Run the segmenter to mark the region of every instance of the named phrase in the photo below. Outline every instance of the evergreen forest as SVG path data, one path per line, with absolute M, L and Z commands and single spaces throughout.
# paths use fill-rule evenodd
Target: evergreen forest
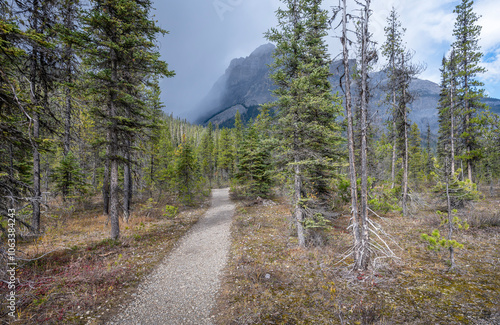
M 410 117 L 410 105 L 419 98 L 409 85 L 425 69 L 406 42 L 406 28 L 395 7 L 385 19 L 385 43 L 375 43 L 372 32 L 372 1 L 280 0 L 276 26 L 270 26 L 263 38 L 276 45 L 270 67 L 274 101 L 261 105 L 258 116 L 246 121 L 238 110 L 230 127 L 212 123 L 196 125 L 167 112 L 161 98 L 161 79 L 176 78 L 175 73 L 160 56 L 158 38 L 169 33 L 158 25 L 151 0 L 0 0 L 0 283 L 2 324 L 103 324 L 120 312 L 117 306 L 127 303 L 142 282 L 207 212 L 213 190 L 227 188 L 236 207 L 231 226 L 231 247 L 212 314 L 217 324 L 495 324 L 500 321 L 500 204 L 500 117 L 485 105 L 483 53 L 479 43 L 482 28 L 472 0 L 455 0 L 453 42 L 442 58 L 437 134 L 429 126 L 422 130 Z M 383 90 L 390 115 L 382 125 L 374 122 L 375 114 L 371 109 L 372 71 L 383 68 L 388 80 Z M 330 65 L 334 59 L 342 59 L 341 92 L 332 92 Z M 333 33 L 340 52 L 330 50 L 326 39 Z M 9 304 L 8 296 L 15 297 L 15 304 Z

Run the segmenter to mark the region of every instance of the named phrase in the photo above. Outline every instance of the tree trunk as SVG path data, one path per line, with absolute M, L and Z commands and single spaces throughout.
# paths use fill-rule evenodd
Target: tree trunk
M 352 103 L 350 79 L 349 54 L 347 44 L 347 9 L 346 0 L 343 0 L 343 5 L 342 12 L 343 16 L 342 21 L 342 36 L 341 40 L 343 48 L 343 59 L 345 83 L 345 104 L 347 124 L 347 130 L 349 157 L 350 195 L 351 193 L 351 222 L 353 226 L 354 248 L 354 260 L 360 260 L 358 247 L 361 245 L 361 237 L 358 216 L 357 189 L 357 177 L 355 163 L 355 151 L 353 126 Z
M 396 122 L 395 118 L 392 122 L 393 131 L 392 132 L 394 138 L 392 141 L 392 146 L 391 175 L 391 181 L 392 181 L 391 185 L 391 189 L 393 189 L 396 182 L 396 153 L 397 145 L 396 126 Z
M 32 205 L 33 209 L 32 216 L 32 223 L 31 225 L 35 234 L 40 233 L 40 213 L 41 185 L 40 170 L 40 156 L 38 143 L 40 135 L 40 125 L 39 98 L 37 79 L 40 69 L 38 61 L 41 54 L 40 53 L 37 45 L 34 44 L 31 57 L 30 93 L 31 95 L 32 104 L 34 108 L 33 119 L 33 192 Z M 41 32 L 39 25 L 39 18 L 38 16 L 40 8 L 38 1 L 33 1 L 32 8 L 33 6 L 33 29 L 37 32 Z
M 128 223 L 130 216 L 130 207 L 132 196 L 132 186 L 131 167 L 130 169 L 131 162 L 130 147 L 131 149 L 130 141 L 127 141 L 127 145 L 126 162 L 124 168 L 124 220 Z
M 40 115 L 37 111 L 33 115 L 33 134 L 34 138 L 33 145 L 34 143 L 33 160 L 33 196 L 32 200 L 33 204 L 32 225 L 33 230 L 37 235 L 40 231 L 40 210 L 41 188 L 40 165 L 40 154 L 38 148 L 38 142 L 40 134 Z
M 66 59 L 66 80 L 67 84 L 65 87 L 66 106 L 65 109 L 65 119 L 63 151 L 64 157 L 66 157 L 70 150 L 70 141 L 71 123 L 72 101 L 71 94 L 71 90 L 69 85 L 72 81 L 72 77 L 71 62 L 72 51 L 70 46 L 66 46 L 66 53 L 67 58 Z
M 408 120 L 406 104 L 406 87 L 403 87 L 403 97 L 402 101 L 403 105 L 401 108 L 403 110 L 404 126 L 404 154 L 403 159 L 404 157 L 403 166 L 403 195 L 402 200 L 403 212 L 403 216 L 406 217 L 408 216 L 408 209 L 407 205 L 408 195 L 408 153 L 409 149 L 408 140 Z M 403 68 L 404 66 L 404 54 L 403 56 Z
M 94 191 L 98 192 L 97 191 L 97 179 L 96 175 L 97 167 L 98 153 L 96 149 L 94 152 L 93 166 L 92 177 L 92 184 Z
M 294 168 L 295 169 L 294 182 L 294 190 L 295 212 L 295 218 L 297 230 L 298 240 L 299 247 L 305 247 L 305 239 L 303 225 L 303 220 L 304 218 L 303 213 L 303 209 L 300 204 L 301 198 L 301 192 L 302 188 L 301 179 L 301 174 L 300 165 L 298 165 L 298 159 L 294 159 L 296 164 Z
M 468 97 L 469 95 L 469 86 L 467 70 L 464 77 L 465 101 L 465 132 L 467 133 L 466 142 L 467 162 L 468 178 L 471 182 L 473 181 L 472 170 L 473 166 L 472 165 L 472 161 L 470 155 L 472 149 L 471 138 L 472 134 L 470 124 L 471 115 L 470 110 L 470 101 Z M 464 63 L 465 71 L 468 67 L 467 59 Z M 464 56 L 467 58 L 467 55 Z
M 451 130 L 450 131 L 451 159 L 451 175 L 455 175 L 455 146 L 454 141 L 455 143 L 454 134 L 454 127 L 455 129 L 454 120 L 454 88 L 455 86 L 453 80 L 454 77 L 452 75 L 452 82 L 450 96 L 451 101 L 450 106 L 450 119 L 451 127 L 450 125 Z
M 367 154 L 367 119 L 368 97 L 368 54 L 369 38 L 368 29 L 370 0 L 366 0 L 366 4 L 363 10 L 363 19 L 361 28 L 362 32 L 361 47 L 361 121 L 361 168 L 360 172 L 361 176 L 361 212 L 360 216 L 361 232 L 361 244 L 359 252 L 359 260 L 355 261 L 355 269 L 362 271 L 367 270 L 370 258 L 369 243 L 368 216 L 368 177 Z
M 119 191 L 118 174 L 118 159 L 111 159 L 111 182 L 110 186 L 111 190 L 110 201 L 110 210 L 111 232 L 111 238 L 115 240 L 119 239 L 120 234 L 119 219 L 119 212 L 118 207 L 119 203 L 118 196 Z
M 109 216 L 111 223 L 111 238 L 117 240 L 120 234 L 119 221 L 119 200 L 118 196 L 119 192 L 118 175 L 118 149 L 117 151 L 118 143 L 118 137 L 117 133 L 118 131 L 117 122 L 115 118 L 117 114 L 116 109 L 116 94 L 115 89 L 117 82 L 117 71 L 116 54 L 114 49 L 111 49 L 110 57 L 111 59 L 111 81 L 113 88 L 110 93 L 109 112 L 109 116 L 111 125 L 108 126 L 110 143 L 109 142 L 110 152 L 111 173 L 110 192 L 110 203 Z
M 452 240 L 453 228 L 452 212 L 451 207 L 451 203 L 449 193 L 449 180 L 447 176 L 446 192 L 447 196 L 448 221 L 448 240 Z M 454 268 L 455 268 L 454 251 L 453 245 L 449 247 L 450 257 L 450 270 Z
M 393 132 L 392 130 L 393 138 L 393 143 L 391 171 L 391 178 L 392 182 L 391 185 L 391 189 L 393 189 L 395 185 L 395 172 L 396 168 L 397 152 L 397 133 L 396 118 L 397 117 L 393 116 Z M 393 90 L 393 109 L 395 110 L 397 109 L 396 104 L 396 93 L 394 89 Z M 395 115 L 395 113 L 392 114 Z
M 103 211 L 105 215 L 109 215 L 109 202 L 110 190 L 109 186 L 110 180 L 109 182 L 110 172 L 110 165 L 111 145 L 109 142 L 111 138 L 110 134 L 110 130 L 108 130 L 107 133 L 108 144 L 107 145 L 105 161 L 104 167 L 103 184 L 102 190 L 103 200 Z

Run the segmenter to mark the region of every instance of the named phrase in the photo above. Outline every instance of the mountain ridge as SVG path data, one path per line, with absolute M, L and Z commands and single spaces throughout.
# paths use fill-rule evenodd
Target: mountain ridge
M 269 76 L 270 72 L 269 66 L 273 61 L 272 55 L 275 48 L 273 44 L 269 43 L 260 46 L 247 57 L 233 59 L 224 73 L 216 82 L 197 109 L 204 112 L 195 122 L 204 125 L 211 122 L 222 127 L 232 127 L 234 123 L 234 116 L 239 109 L 243 120 L 247 121 L 258 116 L 260 105 L 275 100 L 271 91 L 276 88 Z M 437 112 L 437 105 L 441 86 L 431 81 L 416 78 L 411 81 L 410 91 L 416 95 L 414 101 L 410 106 L 410 120 L 417 123 L 421 131 L 430 124 L 432 133 L 436 134 L 438 129 Z M 374 86 L 369 108 L 375 118 L 375 123 L 382 125 L 389 117 L 388 105 L 384 101 L 385 97 L 384 86 L 387 82 L 387 77 L 384 71 L 371 72 L 371 81 Z M 332 76 L 329 78 L 334 92 L 342 93 L 340 85 L 340 77 L 343 72 L 342 61 L 333 61 L 330 67 Z M 491 107 L 492 111 L 500 114 L 500 100 L 493 98 L 485 98 L 483 102 Z

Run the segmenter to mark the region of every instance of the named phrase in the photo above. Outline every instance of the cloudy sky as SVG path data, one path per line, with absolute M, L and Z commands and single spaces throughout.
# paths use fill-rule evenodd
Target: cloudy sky
M 162 98 L 166 106 L 165 111 L 192 121 L 198 115 L 191 110 L 208 92 L 213 84 L 223 73 L 233 58 L 246 57 L 257 47 L 267 42 L 262 34 L 276 24 L 275 11 L 281 4 L 279 0 L 154 0 L 155 14 L 160 26 L 170 32 L 159 40 L 160 50 L 162 57 L 176 73 L 175 77 L 161 82 Z M 379 45 L 384 42 L 384 33 L 383 29 L 392 6 L 398 11 L 403 25 L 407 30 L 405 38 L 407 47 L 415 51 L 415 61 L 425 64 L 427 68 L 419 77 L 439 83 L 440 77 L 439 69 L 443 55 L 447 52 L 453 40 L 452 34 L 455 17 L 453 10 L 460 0 L 418 0 L 385 1 L 375 0 L 373 4 L 372 31 Z M 480 78 L 485 84 L 486 91 L 491 97 L 500 98 L 500 24 L 497 17 L 500 13 L 500 0 L 475 0 L 475 12 L 482 16 L 479 22 L 483 27 L 480 44 L 485 54 L 483 64 L 489 71 Z M 333 31 L 328 40 L 332 57 L 337 56 L 340 47 Z M 325 8 L 338 4 L 337 0 L 325 0 Z

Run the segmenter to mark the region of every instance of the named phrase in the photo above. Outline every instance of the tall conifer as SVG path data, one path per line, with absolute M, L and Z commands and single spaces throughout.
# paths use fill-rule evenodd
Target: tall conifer
M 456 19 L 453 34 L 455 37 L 455 41 L 452 46 L 456 56 L 458 87 L 458 95 L 460 107 L 458 113 L 460 118 L 459 123 L 460 123 L 458 136 L 460 140 L 461 153 L 460 158 L 466 163 L 467 169 L 467 175 L 470 181 L 473 182 L 473 170 L 475 162 L 480 158 L 480 147 L 479 142 L 481 121 L 478 115 L 478 110 L 486 107 L 480 101 L 484 96 L 483 83 L 476 79 L 478 75 L 485 72 L 485 68 L 480 66 L 481 59 L 483 56 L 478 43 L 482 27 L 476 24 L 480 17 L 473 10 L 474 0 L 462 0 L 460 4 L 455 9 Z
M 330 74 L 329 69 L 330 60 L 324 39 L 328 32 L 327 13 L 320 8 L 321 1 L 317 0 L 300 1 L 294 0 L 283 0 L 287 8 L 277 10 L 278 28 L 273 28 L 265 35 L 269 40 L 276 43 L 271 76 L 278 88 L 274 93 L 278 100 L 265 107 L 276 107 L 278 137 L 281 145 L 281 163 L 288 167 L 293 179 L 294 188 L 293 192 L 294 216 L 298 234 L 299 246 L 305 246 L 303 224 L 305 216 L 304 203 L 307 196 L 305 185 L 317 174 L 327 172 L 331 157 L 336 160 L 339 156 L 339 128 L 335 121 L 340 111 L 340 99 L 331 95 L 331 86 L 327 79 Z
M 88 89 L 99 99 L 106 104 L 105 110 L 99 107 L 95 110 L 95 117 L 103 120 L 107 135 L 107 147 L 106 158 L 109 162 L 110 170 L 110 202 L 109 213 L 112 226 L 111 237 L 115 239 L 119 238 L 119 193 L 118 174 L 120 162 L 124 160 L 123 153 L 129 151 L 131 138 L 136 133 L 146 126 L 145 120 L 148 120 L 144 103 L 141 96 L 141 87 L 150 85 L 154 80 L 153 76 L 173 76 L 172 72 L 168 70 L 166 63 L 161 61 L 154 41 L 157 33 L 167 33 L 160 28 L 150 19 L 151 1 L 113 0 L 108 1 L 100 0 L 93 0 L 84 20 L 87 40 L 90 45 L 86 49 L 85 62 L 90 68 L 90 76 L 93 82 Z M 106 188 L 103 196 L 106 201 Z

